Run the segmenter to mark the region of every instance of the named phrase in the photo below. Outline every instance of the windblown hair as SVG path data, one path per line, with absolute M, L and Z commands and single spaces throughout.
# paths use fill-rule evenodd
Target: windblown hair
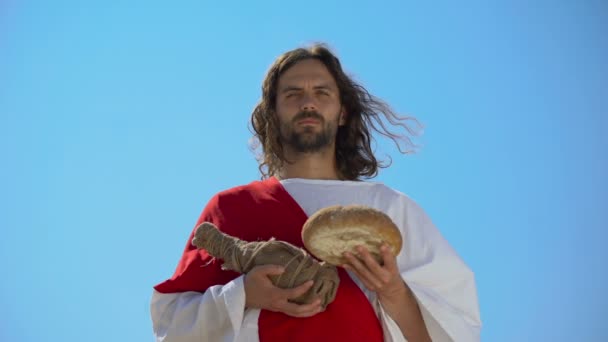
M 277 58 L 268 71 L 262 86 L 262 98 L 252 112 L 251 121 L 254 137 L 252 149 L 262 147 L 262 153 L 257 156 L 262 179 L 277 175 L 283 164 L 291 162 L 285 158 L 282 142 L 280 138 L 280 125 L 275 111 L 279 78 L 288 69 L 298 62 L 307 59 L 317 59 L 325 65 L 334 78 L 338 86 L 341 104 L 346 114 L 345 125 L 339 126 L 336 138 L 336 160 L 339 176 L 345 180 L 358 180 L 362 178 L 374 178 L 380 169 L 388 166 L 377 160 L 372 148 L 373 138 L 370 129 L 393 140 L 400 152 L 406 154 L 412 153 L 416 147 L 408 135 L 419 135 L 406 122 L 411 120 L 421 127 L 416 118 L 399 116 L 384 102 L 371 94 L 362 86 L 356 82 L 343 71 L 339 59 L 323 44 L 315 44 L 308 48 L 300 48 L 289 51 Z M 407 135 L 401 135 L 390 132 L 384 119 L 393 126 L 399 126 L 407 130 Z M 404 141 L 407 148 L 403 149 L 399 142 Z

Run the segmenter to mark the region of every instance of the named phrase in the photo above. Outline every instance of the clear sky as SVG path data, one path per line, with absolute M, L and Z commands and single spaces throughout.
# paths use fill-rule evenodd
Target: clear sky
M 476 274 L 483 322 L 483 341 L 606 341 L 607 296 L 608 186 L 608 4 L 604 1 L 305 1 L 55 1 L 1 0 L 0 5 L 0 193 L 0 341 L 152 341 L 149 301 L 153 285 L 171 276 L 189 234 L 205 203 L 215 192 L 260 178 L 249 145 L 248 117 L 260 96 L 260 84 L 269 65 L 282 52 L 311 42 L 324 41 L 339 55 L 346 70 L 400 113 L 417 117 L 425 126 L 425 133 L 417 142 L 423 146 L 416 155 L 401 156 L 390 142 L 378 139 L 378 153 L 393 157 L 393 165 L 376 178 L 416 199 Z

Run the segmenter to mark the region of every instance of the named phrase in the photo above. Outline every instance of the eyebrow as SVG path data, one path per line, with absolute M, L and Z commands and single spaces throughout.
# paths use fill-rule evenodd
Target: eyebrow
M 285 87 L 279 92 L 284 93 L 291 91 L 300 91 L 304 89 L 301 87 L 290 85 Z M 327 90 L 331 91 L 335 90 L 328 84 L 324 83 L 313 87 L 314 90 L 319 90 L 319 89 L 323 90 Z

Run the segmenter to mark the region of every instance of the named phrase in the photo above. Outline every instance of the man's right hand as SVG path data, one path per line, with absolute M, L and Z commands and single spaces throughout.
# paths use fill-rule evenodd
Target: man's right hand
M 298 304 L 290 302 L 289 299 L 294 299 L 304 294 L 311 288 L 313 281 L 311 280 L 291 289 L 283 289 L 275 286 L 271 281 L 269 276 L 282 274 L 284 270 L 282 267 L 274 265 L 263 265 L 255 267 L 245 275 L 244 283 L 246 298 L 246 307 L 263 309 L 276 312 L 280 312 L 293 317 L 310 317 L 322 311 L 321 300 L 317 297 L 312 303 L 306 304 Z

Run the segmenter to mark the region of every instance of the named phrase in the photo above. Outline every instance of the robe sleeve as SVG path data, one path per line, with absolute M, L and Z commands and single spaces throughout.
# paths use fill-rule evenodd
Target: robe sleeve
M 448 243 L 423 210 L 415 203 L 408 199 L 405 212 L 400 221 L 404 224 L 401 228 L 404 236 L 404 246 L 397 260 L 401 275 L 416 297 L 428 331 L 432 340 L 436 342 L 451 341 L 464 342 L 480 340 L 481 323 L 474 274 Z M 396 324 L 381 308 L 381 316 L 384 324 L 391 332 L 394 341 L 404 341 L 403 337 L 400 333 Z
M 190 243 L 194 235 L 194 229 L 188 239 L 185 249 L 174 274 L 171 278 L 155 286 L 152 296 L 150 308 L 154 334 L 157 341 L 170 342 L 231 341 L 236 339 L 241 328 L 245 307 L 245 295 L 243 277 L 236 272 L 221 270 L 221 262 L 207 254 L 205 250 L 198 250 Z M 212 222 L 221 228 L 224 220 L 219 205 L 219 197 L 217 196 L 210 201 L 197 221 L 195 227 L 205 221 Z
M 227 284 L 211 286 L 203 293 L 192 291 L 177 293 L 160 293 L 154 289 L 151 302 L 151 313 L 154 336 L 157 341 L 170 342 L 230 341 L 236 341 L 240 333 L 245 307 L 245 295 L 242 275 Z

